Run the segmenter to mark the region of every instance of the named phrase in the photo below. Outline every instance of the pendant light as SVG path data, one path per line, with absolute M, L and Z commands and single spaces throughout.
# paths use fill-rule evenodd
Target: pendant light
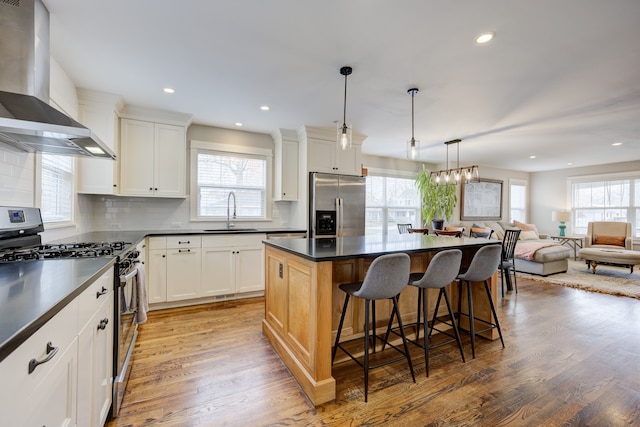
M 407 144 L 407 158 L 410 160 L 414 160 L 418 157 L 419 151 L 419 141 L 416 140 L 414 136 L 414 98 L 415 94 L 419 91 L 417 88 L 412 88 L 407 91 L 411 96 L 411 138 Z
M 352 68 L 348 66 L 344 66 L 340 68 L 340 74 L 345 76 L 344 106 L 343 113 L 343 121 L 342 125 L 338 124 L 337 127 L 337 141 L 338 147 L 342 150 L 352 149 L 352 126 L 346 123 L 346 108 L 347 86 L 347 76 L 352 73 Z

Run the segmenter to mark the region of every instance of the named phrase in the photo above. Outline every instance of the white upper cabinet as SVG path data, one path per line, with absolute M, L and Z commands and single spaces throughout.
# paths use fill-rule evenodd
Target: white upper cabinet
M 311 127 L 306 126 L 298 130 L 300 144 L 304 145 L 303 150 L 306 154 L 307 172 L 321 172 L 348 175 L 361 176 L 361 147 L 365 137 L 357 134 L 352 134 L 352 148 L 347 150 L 342 150 L 338 149 L 336 141 L 337 136 L 335 129 Z
M 292 130 L 280 129 L 272 135 L 275 145 L 274 170 L 274 201 L 298 201 L 299 161 L 299 154 L 297 133 Z
M 191 116 L 175 113 L 153 114 L 142 112 L 138 109 L 128 107 L 122 112 L 123 117 L 120 122 L 121 130 L 120 165 L 121 195 L 155 197 L 186 197 L 186 157 L 187 153 L 186 144 L 186 129 Z
M 79 115 L 79 121 L 90 129 L 118 156 L 119 152 L 119 112 L 124 104 L 121 96 L 82 89 L 78 89 Z M 78 158 L 77 163 L 77 193 L 113 195 L 119 194 L 119 168 L 118 159 L 114 160 L 93 158 Z

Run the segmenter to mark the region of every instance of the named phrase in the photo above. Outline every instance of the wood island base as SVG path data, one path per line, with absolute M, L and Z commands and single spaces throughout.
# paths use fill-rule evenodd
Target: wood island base
M 262 326 L 262 332 L 312 402 L 317 405 L 334 400 L 336 396 L 336 382 L 332 375 L 331 351 L 337 329 L 345 294 L 337 286 L 341 283 L 362 280 L 374 256 L 324 261 L 314 261 L 270 245 L 265 245 L 265 316 Z M 360 299 L 353 299 L 349 306 L 342 330 L 341 341 L 346 341 L 363 335 L 364 315 L 364 305 Z M 400 296 L 400 308 L 404 324 L 415 322 L 417 309 L 417 290 L 408 286 Z M 482 283 L 474 283 L 474 312 L 477 317 L 492 320 L 490 309 Z M 437 251 L 411 253 L 411 272 L 424 272 L 430 260 Z M 376 325 L 379 333 L 385 328 L 391 312 L 391 304 L 386 301 L 378 301 L 376 307 Z M 478 247 L 463 248 L 463 265 L 468 265 Z M 494 304 L 497 301 L 497 273 L 489 280 Z M 429 290 L 429 309 L 433 310 L 439 292 Z M 458 298 L 457 286 L 449 285 L 453 305 L 457 308 Z M 497 339 L 497 332 L 493 330 L 484 333 L 485 338 Z M 463 292 L 462 311 L 466 313 L 466 293 Z M 468 330 L 468 321 L 463 317 L 460 327 Z M 477 323 L 477 329 L 485 328 L 482 323 Z M 441 307 L 441 313 L 445 315 L 446 307 Z

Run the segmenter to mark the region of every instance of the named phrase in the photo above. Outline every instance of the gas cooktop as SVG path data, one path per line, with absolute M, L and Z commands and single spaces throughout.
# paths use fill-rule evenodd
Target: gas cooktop
M 130 244 L 123 242 L 82 242 L 80 243 L 52 244 L 48 244 L 24 247 L 11 248 L 0 250 L 0 263 L 20 261 L 48 259 L 77 258 L 88 258 L 104 256 L 115 256 Z

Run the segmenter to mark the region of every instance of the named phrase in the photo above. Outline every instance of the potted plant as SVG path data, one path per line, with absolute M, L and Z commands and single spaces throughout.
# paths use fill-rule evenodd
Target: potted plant
M 445 221 L 450 219 L 453 214 L 457 202 L 456 185 L 436 185 L 430 178 L 430 172 L 423 164 L 423 170 L 418 173 L 415 182 L 421 197 L 421 211 L 424 225 L 427 226 L 431 223 L 433 229 L 442 229 Z

